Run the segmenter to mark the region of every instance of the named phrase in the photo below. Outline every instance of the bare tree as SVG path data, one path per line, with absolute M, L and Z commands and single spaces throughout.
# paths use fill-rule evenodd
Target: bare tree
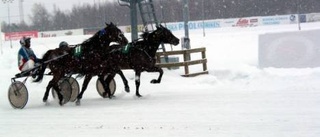
M 81 28 L 99 28 L 103 27 L 105 22 L 112 22 L 118 25 L 130 25 L 130 11 L 128 7 L 118 6 L 120 5 L 116 2 L 106 2 L 95 5 L 88 5 L 90 4 L 73 6 L 70 12 L 65 12 L 55 8 L 53 13 L 50 15 L 43 5 L 39 4 L 34 4 L 31 19 L 31 24 L 28 28 L 25 24 L 10 24 L 3 23 L 2 30 L 6 33 L 10 26 L 12 30 L 19 31 L 34 29 L 41 31 L 50 30 L 72 29 Z M 213 19 L 232 18 L 256 16 L 269 16 L 273 15 L 296 14 L 299 12 L 301 14 L 316 12 L 320 12 L 320 0 L 189 0 L 190 20 L 202 20 L 202 12 L 204 12 L 205 18 L 203 19 Z M 182 9 L 184 1 L 182 0 L 154 0 L 156 14 L 160 22 L 174 22 L 183 21 L 183 11 Z M 138 18 L 138 23 L 141 23 L 141 18 Z M 202 1 L 205 4 L 202 6 Z M 162 10 L 160 6 L 163 6 Z
M 40 31 L 48 30 L 52 29 L 51 26 L 51 16 L 45 7 L 41 4 L 34 4 L 32 10 L 33 16 L 30 17 L 30 20 L 31 18 L 33 28 Z

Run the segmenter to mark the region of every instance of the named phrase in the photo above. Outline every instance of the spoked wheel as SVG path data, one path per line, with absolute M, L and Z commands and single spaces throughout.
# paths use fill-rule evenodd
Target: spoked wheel
M 96 86 L 98 92 L 100 96 L 104 98 L 103 94 L 105 91 L 101 82 L 97 79 Z M 109 87 L 111 95 L 115 95 L 114 94 L 116 90 L 116 83 L 114 79 L 112 79 L 109 84 Z M 104 80 L 108 77 L 106 76 L 108 75 L 104 76 Z M 108 96 L 107 94 L 106 97 Z
M 71 85 L 72 90 L 71 95 L 70 101 L 72 102 L 76 101 L 78 95 L 80 90 L 79 84 L 75 78 L 71 77 L 69 78 L 69 82 Z
M 61 90 L 61 94 L 62 94 L 64 99 L 63 104 L 65 104 L 70 101 L 72 92 L 72 87 L 68 79 L 63 78 L 63 80 L 62 78 L 59 82 L 59 87 Z M 53 98 L 56 98 L 57 94 L 55 90 L 52 87 L 52 94 Z
M 10 86 L 8 92 L 8 98 L 10 103 L 13 108 L 19 109 L 23 109 L 26 105 L 28 101 L 28 91 L 24 83 L 23 83 L 19 81 L 14 81 Z

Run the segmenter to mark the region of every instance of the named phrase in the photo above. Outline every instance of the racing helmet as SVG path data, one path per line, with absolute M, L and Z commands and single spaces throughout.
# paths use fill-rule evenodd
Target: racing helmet
M 30 42 L 31 38 L 29 37 L 27 37 L 23 36 L 20 40 L 20 44 L 23 46 L 30 47 Z
M 64 48 L 68 47 L 69 44 L 67 42 L 63 41 L 61 43 L 60 41 L 59 48 Z

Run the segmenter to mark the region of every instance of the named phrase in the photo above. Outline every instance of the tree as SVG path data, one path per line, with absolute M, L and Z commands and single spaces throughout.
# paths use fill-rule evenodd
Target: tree
M 31 19 L 31 24 L 29 26 L 25 24 L 10 24 L 2 23 L 2 30 L 5 32 L 9 31 L 9 27 L 15 31 L 24 31 L 32 29 L 42 31 L 67 29 L 88 28 L 99 28 L 104 27 L 104 22 L 112 22 L 118 25 L 130 25 L 130 11 L 128 7 L 119 5 L 116 1 L 112 2 L 104 2 L 97 5 L 83 4 L 85 5 L 75 5 L 69 12 L 62 11 L 55 6 L 54 10 L 51 16 L 42 4 L 34 4 L 33 7 Z M 190 20 L 202 20 L 202 7 L 204 10 L 205 20 L 212 19 L 237 18 L 255 16 L 268 16 L 290 14 L 297 14 L 298 12 L 302 14 L 320 12 L 320 0 L 189 0 L 189 6 Z M 183 21 L 183 11 L 182 9 L 184 0 L 154 0 L 155 10 L 159 22 L 176 22 Z M 138 23 L 141 24 L 141 19 L 138 14 Z M 203 8 L 202 6 L 202 2 L 204 2 Z M 160 8 L 162 5 L 163 9 Z
M 73 28 L 71 24 L 69 23 L 71 22 L 69 18 L 68 14 L 67 14 L 63 12 L 59 9 L 55 7 L 53 13 L 52 20 L 52 24 L 53 30 L 60 30 L 71 29 Z
M 32 10 L 32 15 L 34 15 L 29 18 L 31 19 L 33 28 L 39 31 L 51 30 L 52 29 L 51 20 L 50 21 L 51 17 L 51 16 L 45 7 L 41 4 L 34 4 Z

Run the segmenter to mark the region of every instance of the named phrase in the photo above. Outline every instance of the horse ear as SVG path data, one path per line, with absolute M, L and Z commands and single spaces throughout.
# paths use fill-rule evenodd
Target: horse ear
M 109 23 L 105 22 L 107 28 L 108 25 L 108 24 Z
M 159 29 L 159 25 L 156 25 L 156 28 Z
M 113 22 L 110 22 L 110 25 L 114 25 Z

